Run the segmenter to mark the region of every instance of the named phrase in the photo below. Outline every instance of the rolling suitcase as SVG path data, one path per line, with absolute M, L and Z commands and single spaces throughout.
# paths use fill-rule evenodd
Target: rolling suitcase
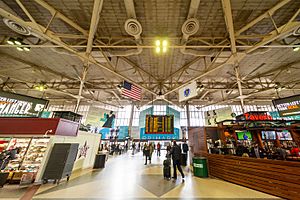
M 170 164 L 171 166 L 171 160 L 167 158 L 167 159 L 163 161 L 163 175 L 165 179 L 170 179 L 171 177 L 171 169 Z
M 170 179 L 171 177 L 171 167 L 169 166 L 164 166 L 163 169 L 163 175 L 165 179 Z

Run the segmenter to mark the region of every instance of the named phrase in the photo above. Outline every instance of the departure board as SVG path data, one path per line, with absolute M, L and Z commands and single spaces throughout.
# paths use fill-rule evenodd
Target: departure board
M 147 134 L 173 134 L 174 132 L 174 115 L 146 115 L 146 119 L 145 132 Z

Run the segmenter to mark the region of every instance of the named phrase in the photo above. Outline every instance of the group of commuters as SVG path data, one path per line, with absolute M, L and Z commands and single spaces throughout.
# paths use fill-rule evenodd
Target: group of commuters
M 156 146 L 156 144 L 152 142 L 148 143 L 150 144 L 144 143 L 143 148 L 143 154 L 145 157 L 145 165 L 147 165 L 148 159 L 150 164 L 151 164 L 151 160 L 153 152 L 156 150 L 156 153 L 159 158 L 161 155 L 161 145 L 159 142 Z
M 299 148 L 297 145 L 292 143 L 293 142 L 282 144 L 271 144 L 271 145 L 265 142 L 264 141 L 261 147 L 258 143 L 253 142 L 248 144 L 243 142 L 238 142 L 235 144 L 229 145 L 233 147 L 234 148 L 229 148 L 227 147 L 229 142 L 227 142 L 227 144 L 220 148 L 221 144 L 215 143 L 214 147 L 210 148 L 210 153 L 219 154 L 229 154 L 244 157 L 263 158 L 279 160 L 284 160 L 288 159 L 289 156 L 296 157 L 300 157 Z

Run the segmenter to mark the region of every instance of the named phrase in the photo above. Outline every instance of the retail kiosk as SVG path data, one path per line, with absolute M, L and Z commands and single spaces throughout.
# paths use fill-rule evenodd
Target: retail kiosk
M 271 144 L 275 147 L 293 145 L 300 145 L 300 121 L 294 120 L 287 121 L 281 120 L 270 120 L 272 119 L 256 116 L 250 118 L 241 119 L 237 117 L 237 120 L 226 120 L 218 124 L 218 127 L 197 127 L 189 128 L 189 141 L 191 152 L 194 156 L 203 156 L 208 158 L 209 174 L 211 176 L 267 193 L 289 199 L 300 199 L 300 175 L 299 171 L 300 167 L 299 156 L 287 156 L 287 160 L 279 160 L 275 157 L 262 156 L 261 158 L 237 156 L 234 151 L 239 144 L 247 145 L 247 143 L 251 145 L 257 144 L 261 147 L 268 145 L 272 148 Z M 243 117 L 253 115 L 258 115 L 258 113 L 249 113 Z
M 14 160 L 10 160 L 6 167 L 1 172 L 9 172 L 8 181 L 10 183 L 20 182 L 20 184 L 26 184 L 40 181 L 52 148 L 55 143 L 79 143 L 79 148 L 78 155 L 73 170 L 92 167 L 95 156 L 98 150 L 101 138 L 101 134 L 93 134 L 81 131 L 79 131 L 79 123 L 60 118 L 0 118 L 0 148 L 8 150 L 14 148 L 18 148 L 19 152 Z

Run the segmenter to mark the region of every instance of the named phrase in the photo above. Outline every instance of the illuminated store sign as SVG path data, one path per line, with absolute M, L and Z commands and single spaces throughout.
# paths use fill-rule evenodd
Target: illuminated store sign
M 296 115 L 300 115 L 300 95 L 295 95 L 297 96 L 286 97 L 288 98 L 277 99 L 272 101 L 274 105 L 278 110 L 280 116 L 283 117 L 291 116 Z
M 249 112 L 247 113 L 243 114 L 245 115 L 239 116 L 236 118 L 239 120 L 245 120 L 258 121 L 269 120 L 273 120 L 272 116 L 267 114 L 266 112 Z M 240 117 L 244 116 L 243 117 L 243 118 Z
M 2 91 L 0 91 L 0 117 L 38 117 L 42 112 L 46 106 L 48 102 L 47 100 L 35 98 L 23 95 L 16 94 Z

